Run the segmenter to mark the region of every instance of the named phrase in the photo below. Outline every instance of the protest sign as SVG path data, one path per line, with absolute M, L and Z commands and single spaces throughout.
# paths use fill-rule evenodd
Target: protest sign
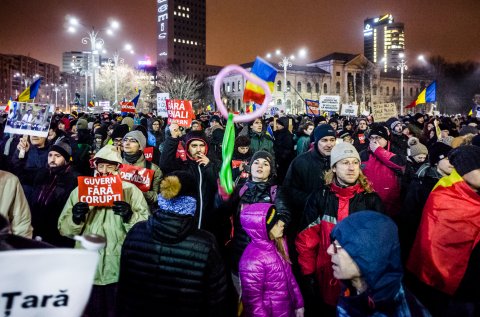
M 388 120 L 389 118 L 393 117 L 397 117 L 398 113 L 397 114 L 397 109 L 395 103 L 384 103 L 380 104 L 374 104 L 373 107 L 372 111 L 372 115 L 376 123 L 377 122 L 384 122 Z
M 89 206 L 113 206 L 113 202 L 123 200 L 122 180 L 119 175 L 109 175 L 111 176 L 94 177 L 78 176 L 78 198 L 79 202 L 85 202 L 89 204 Z
M 119 171 L 120 172 L 120 176 L 123 180 L 131 183 L 137 186 L 142 192 L 146 192 L 150 190 L 153 179 L 154 171 L 150 169 L 145 168 L 126 164 L 122 164 L 122 166 Z
M 313 100 L 305 99 L 306 109 L 306 111 L 307 115 L 311 115 L 316 116 L 320 115 L 319 108 L 319 101 L 315 100 Z
M 190 127 L 194 115 L 192 108 L 192 101 L 187 100 L 183 100 L 167 99 L 168 124 L 172 124 L 171 123 L 173 119 L 179 126 Z
M 125 112 L 134 113 L 136 112 L 136 108 L 134 103 L 131 101 L 127 102 L 120 102 L 121 108 L 121 112 Z
M 170 99 L 169 94 L 170 93 L 157 93 L 157 116 L 166 117 L 168 116 L 166 100 L 169 99 Z
M 73 249 L 36 249 L 34 250 L 16 250 L 0 252 L 0 268 L 1 292 L 0 311 L 2 316 L 31 317 L 61 317 L 65 316 L 78 317 L 82 315 L 89 298 L 98 261 L 99 253 L 85 250 Z
M 339 115 L 346 116 L 357 116 L 358 112 L 358 105 L 350 104 L 342 104 L 341 110 L 341 114 Z
M 153 159 L 153 147 L 146 147 L 144 150 L 144 156 L 146 160 L 151 162 Z
M 54 105 L 18 102 L 13 101 L 10 107 L 4 132 L 7 133 L 36 136 L 43 137 L 47 137 L 50 125 L 54 112 Z
M 320 106 L 320 110 L 324 111 L 333 112 L 338 112 L 340 109 L 340 96 L 336 95 L 322 95 L 319 100 Z

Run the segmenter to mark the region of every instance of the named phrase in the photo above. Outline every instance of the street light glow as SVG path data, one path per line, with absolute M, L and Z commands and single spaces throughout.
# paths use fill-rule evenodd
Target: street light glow
M 419 55 L 417 59 L 422 62 L 423 62 L 427 61 L 425 60 L 425 56 L 423 55 Z
M 69 33 L 75 33 L 76 31 L 76 30 L 73 26 L 69 26 L 67 30 Z
M 293 56 L 292 54 L 290 57 L 291 60 L 294 60 L 295 58 L 294 54 Z
M 399 57 L 403 59 L 405 56 L 405 54 L 403 53 L 399 53 Z
M 128 43 L 126 44 L 125 45 L 125 50 L 130 51 L 133 49 L 132 45 Z
M 69 20 L 69 23 L 73 26 L 78 26 L 79 24 L 79 22 L 77 18 L 73 17 L 72 16 Z
M 300 49 L 299 53 L 299 57 L 302 58 L 306 57 L 307 51 L 305 48 L 301 48 L 303 49 Z
M 281 50 L 279 49 L 277 49 L 275 53 L 277 56 L 280 55 L 281 55 Z
M 114 20 L 112 21 L 111 22 L 111 27 L 116 30 L 117 29 L 121 28 L 120 27 L 120 23 L 118 21 Z
M 266 58 L 271 58 L 272 57 L 271 53 L 267 53 L 266 56 Z
M 107 29 L 106 31 L 107 35 L 112 36 L 113 36 L 114 33 L 112 29 Z

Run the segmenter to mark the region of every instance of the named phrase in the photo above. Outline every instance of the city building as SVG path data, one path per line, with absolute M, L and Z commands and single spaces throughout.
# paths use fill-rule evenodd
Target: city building
M 27 56 L 20 55 L 0 54 L 0 103 L 6 103 L 10 98 L 15 99 L 24 90 L 38 78 L 42 77 L 41 87 L 37 96 L 36 101 L 41 102 L 52 102 L 52 91 L 48 88 L 47 84 L 52 83 L 58 83 L 60 78 L 60 71 L 58 66 L 46 63 Z
M 364 26 L 363 30 L 364 40 L 364 54 L 366 58 L 382 68 L 384 72 L 396 67 L 401 62 L 400 54 L 405 52 L 405 43 L 404 24 L 395 22 L 391 14 L 386 14 L 382 16 L 374 18 L 368 18 L 364 20 Z
M 205 71 L 206 61 L 206 0 L 157 0 L 157 63 L 160 68 L 166 66 L 197 75 L 203 75 Z
M 372 105 L 391 102 L 400 105 L 400 75 L 398 71 L 385 73 L 362 54 L 339 53 L 335 52 L 308 63 L 306 66 L 293 65 L 287 68 L 286 82 L 284 77 L 283 70 L 277 63 L 270 62 L 278 71 L 275 81 L 274 91 L 272 93 L 272 105 L 281 105 L 286 112 L 295 114 L 305 112 L 305 99 L 319 100 L 321 95 L 331 95 L 340 96 L 341 104 L 359 104 L 360 113 L 366 110 L 370 110 Z M 224 78 L 221 90 L 222 99 L 225 105 L 232 111 L 245 111 L 246 106 L 242 99 L 246 80 L 242 75 L 233 73 Z M 404 76 L 404 99 L 407 104 L 411 102 L 425 86 L 428 79 L 408 74 Z M 213 83 L 216 76 L 211 76 L 207 79 L 211 86 L 210 95 L 206 97 L 207 103 L 214 104 L 213 93 Z M 250 72 L 253 63 L 241 64 L 241 66 Z M 284 103 L 284 89 L 286 84 L 287 90 Z

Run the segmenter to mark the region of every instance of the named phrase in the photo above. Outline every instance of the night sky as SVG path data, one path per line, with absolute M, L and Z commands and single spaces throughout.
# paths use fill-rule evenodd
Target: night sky
M 398 0 L 394 1 L 378 0 L 361 1 L 291 0 L 207 0 L 207 63 L 215 65 L 237 64 L 252 61 L 257 55 L 262 56 L 279 48 L 288 55 L 295 53 L 304 46 L 309 52 L 305 63 L 333 52 L 363 53 L 363 22 L 365 18 L 391 13 L 396 21 L 405 23 L 406 52 L 411 65 L 419 54 L 444 56 L 448 61 L 480 60 L 480 0 L 438 0 L 434 1 L 416 0 Z M 148 56 L 155 60 L 156 16 L 156 0 L 0 0 L 0 53 L 29 55 L 36 59 L 57 65 L 61 65 L 61 55 L 64 51 L 88 49 L 79 41 L 85 33 L 69 34 L 64 27 L 66 14 L 75 15 L 85 24 L 99 28 L 106 26 L 108 18 L 117 18 L 123 25 L 115 40 L 105 34 L 106 48 L 111 52 L 122 47 L 125 42 L 131 42 L 136 52 L 135 61 Z M 127 62 L 132 63 L 135 59 L 129 58 Z

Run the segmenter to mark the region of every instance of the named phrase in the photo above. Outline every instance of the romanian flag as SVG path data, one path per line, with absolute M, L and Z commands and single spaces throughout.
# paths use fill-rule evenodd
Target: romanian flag
M 251 73 L 255 76 L 267 82 L 271 92 L 273 92 L 274 88 L 274 84 L 275 78 L 277 74 L 277 70 L 273 66 L 263 59 L 259 57 L 257 57 L 252 68 Z M 259 86 L 249 81 L 247 81 L 244 92 L 243 98 L 243 102 L 253 101 L 258 104 L 262 104 L 265 98 L 265 93 L 263 89 Z
M 255 111 L 256 109 L 256 105 L 254 104 L 247 106 L 246 111 L 246 113 L 250 113 Z
M 413 102 L 404 108 L 413 108 L 418 105 L 420 104 L 424 104 L 430 102 L 435 102 L 436 100 L 436 81 L 434 81 L 427 87 L 421 91 L 416 100 L 412 101 Z
M 135 106 L 135 108 L 137 104 L 141 93 L 141 89 L 138 90 L 138 95 L 131 100 Z
M 94 107 L 95 105 L 94 100 L 90 100 L 88 104 L 89 107 Z
M 7 113 L 9 113 L 11 105 L 13 108 L 13 102 L 11 98 L 10 99 L 7 104 L 5 111 Z
M 266 134 L 270 136 L 273 140 L 275 140 L 273 131 L 270 125 L 268 123 L 266 130 Z
M 28 102 L 36 97 L 37 94 L 41 83 L 41 79 L 43 78 L 39 78 L 33 83 L 18 96 L 17 101 L 22 102 Z

